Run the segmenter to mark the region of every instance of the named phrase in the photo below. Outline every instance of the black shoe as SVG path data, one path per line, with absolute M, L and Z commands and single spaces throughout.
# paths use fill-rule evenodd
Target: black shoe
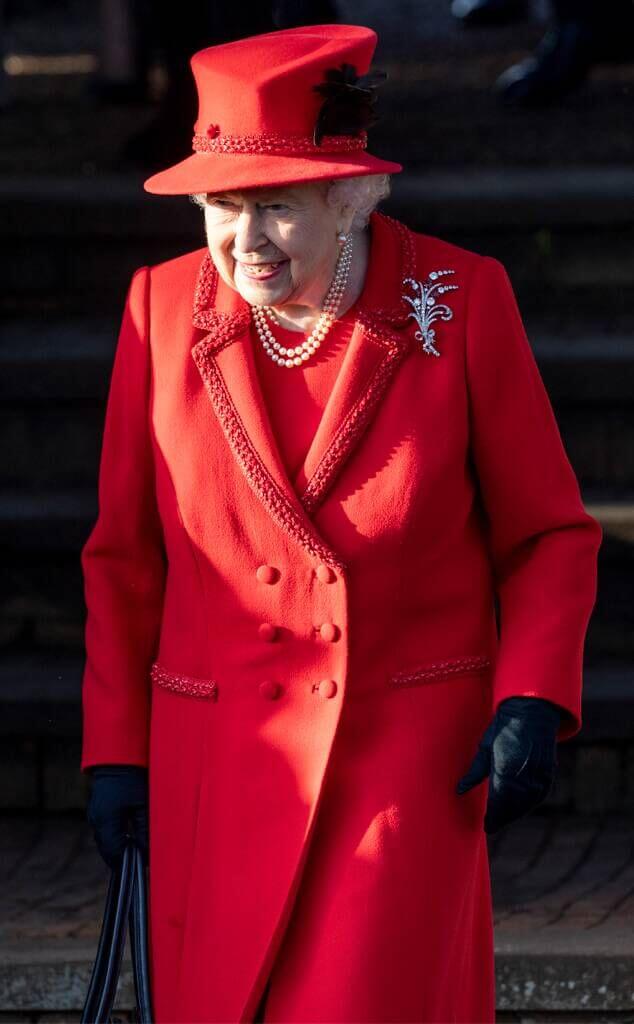
M 549 29 L 537 46 L 533 55 L 505 70 L 495 82 L 494 91 L 506 106 L 539 106 L 555 102 L 573 91 L 583 83 L 595 63 L 634 60 L 634 7 L 620 3 L 616 8 L 607 6 L 604 19 L 566 19 Z
M 518 22 L 527 19 L 529 12 L 528 0 L 452 0 L 450 7 L 451 14 L 464 25 L 469 27 L 488 26 L 499 26 Z
M 494 91 L 506 106 L 540 106 L 554 102 L 578 88 L 585 80 L 595 59 L 595 50 L 592 34 L 587 25 L 581 22 L 571 21 L 548 30 L 538 45 L 533 55 L 506 69 L 495 82 Z

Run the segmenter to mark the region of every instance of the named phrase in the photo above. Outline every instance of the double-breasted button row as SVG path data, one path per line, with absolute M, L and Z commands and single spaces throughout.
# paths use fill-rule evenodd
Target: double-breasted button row
M 255 574 L 258 581 L 267 584 L 272 584 L 278 581 L 280 577 L 280 571 L 273 566 L 268 564 L 263 564 L 257 567 Z M 336 581 L 336 575 L 332 568 L 324 563 L 320 563 L 316 568 L 315 573 L 320 582 L 329 583 Z
M 280 571 L 273 566 L 268 564 L 262 564 L 257 567 L 255 575 L 259 581 L 265 584 L 272 584 L 278 581 L 280 577 Z M 339 628 L 333 622 L 326 622 L 313 628 L 319 633 L 322 640 L 329 643 L 337 640 L 340 634 Z M 258 627 L 258 634 L 264 642 L 273 642 L 279 638 L 279 630 L 277 626 L 268 622 L 263 622 Z M 332 582 L 336 579 L 336 575 L 332 569 L 324 563 L 320 563 L 315 570 L 316 575 L 321 582 L 328 583 Z
M 325 642 L 333 642 L 337 640 L 339 636 L 339 629 L 333 622 L 326 622 L 315 628 L 315 630 Z M 258 634 L 263 641 L 268 642 L 273 642 L 279 637 L 279 631 L 277 626 L 267 622 L 263 622 L 258 627 Z
M 338 689 L 336 681 L 332 679 L 323 679 L 312 685 L 312 691 L 325 699 L 329 699 L 335 696 Z M 283 690 L 282 685 L 273 680 L 263 680 L 259 686 L 259 693 L 264 699 L 273 700 L 277 699 L 282 694 Z

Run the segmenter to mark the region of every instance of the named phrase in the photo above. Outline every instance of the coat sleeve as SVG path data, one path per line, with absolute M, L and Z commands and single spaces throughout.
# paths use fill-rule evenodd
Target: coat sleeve
M 491 257 L 481 257 L 473 275 L 468 305 L 465 349 L 472 459 L 480 489 L 499 608 L 498 654 L 493 683 L 494 711 L 507 696 L 533 696 L 551 700 L 565 710 L 557 739 L 568 739 L 581 729 L 582 663 L 586 631 L 596 597 L 598 551 L 603 536 L 599 523 L 584 510 L 577 479 L 565 451 L 557 423 L 522 322 L 510 279 L 502 263 Z
M 98 517 L 80 553 L 87 613 L 85 629 L 86 660 L 82 683 L 83 732 L 80 771 L 101 763 L 147 765 L 150 700 L 150 669 L 159 635 L 167 561 L 155 492 L 149 409 L 151 374 L 148 313 L 150 273 L 146 266 L 134 272 L 128 291 L 111 374 L 100 459 L 98 493 Z

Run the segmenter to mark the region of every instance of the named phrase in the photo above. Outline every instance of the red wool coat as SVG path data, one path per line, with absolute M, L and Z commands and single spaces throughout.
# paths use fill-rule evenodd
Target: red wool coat
M 133 274 L 111 380 L 100 471 L 99 516 L 82 552 L 87 607 L 82 770 L 101 762 L 150 766 L 150 935 L 153 994 L 157 1022 L 248 1022 L 270 978 L 265 1020 L 274 1022 L 491 1022 L 495 1016 L 491 902 L 484 817 L 487 784 L 458 797 L 455 790 L 497 705 L 510 695 L 538 695 L 567 709 L 560 740 L 579 730 L 583 644 L 595 594 L 600 525 L 586 513 L 502 263 L 372 214 L 369 271 L 346 356 L 303 465 L 292 481 L 283 468 L 263 402 L 248 336 L 249 310 L 240 296 L 222 282 L 204 248 Z M 458 286 L 435 296 L 442 315 L 409 317 L 407 280 Z

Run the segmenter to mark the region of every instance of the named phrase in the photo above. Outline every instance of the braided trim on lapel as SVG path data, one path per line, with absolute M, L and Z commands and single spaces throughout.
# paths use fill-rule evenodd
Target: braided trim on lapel
M 230 342 L 236 334 L 248 328 L 251 318 L 248 306 L 232 312 L 221 311 L 215 308 L 219 277 L 219 273 L 208 251 L 201 262 L 196 282 L 194 297 L 192 319 L 194 326 L 209 333 L 215 339 L 214 349 L 217 350 Z
M 344 570 L 346 565 L 337 554 L 310 531 L 262 462 L 251 441 L 228 391 L 221 373 L 207 348 L 206 339 L 196 345 L 192 352 L 223 430 L 249 484 L 267 507 L 272 517 L 285 532 L 296 539 L 314 556 L 332 567 Z
M 410 339 L 400 335 L 388 328 L 376 317 L 360 311 L 358 319 L 363 325 L 366 339 L 384 347 L 385 354 L 368 383 L 365 391 L 346 416 L 311 477 L 300 499 L 305 509 L 310 512 L 323 499 L 334 479 L 331 468 L 342 461 L 360 437 L 367 426 L 372 413 L 386 389 L 397 367 L 411 347 Z
M 211 254 L 207 250 L 200 265 L 195 287 L 192 318 L 194 325 L 204 330 L 210 330 L 214 325 L 221 314 L 214 309 L 219 276 L 216 268 L 211 258 Z

